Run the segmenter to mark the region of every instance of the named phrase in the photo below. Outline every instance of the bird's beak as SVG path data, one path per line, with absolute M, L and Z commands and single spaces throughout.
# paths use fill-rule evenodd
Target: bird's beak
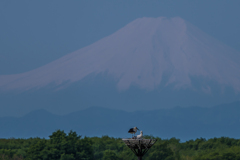
M 138 127 L 137 130 L 139 130 Z

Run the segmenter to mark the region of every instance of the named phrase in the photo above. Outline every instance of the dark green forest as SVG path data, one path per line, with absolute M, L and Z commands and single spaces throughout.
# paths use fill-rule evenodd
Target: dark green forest
M 124 144 L 121 138 L 113 138 L 108 136 L 96 137 L 82 137 L 72 130 L 68 133 L 58 130 L 51 134 L 48 139 L 37 138 L 21 139 L 10 138 L 8 139 L 0 139 L 0 160 L 76 160 L 133 160 L 137 159 L 130 149 Z M 158 139 L 154 145 L 143 158 L 145 160 L 240 160 L 240 140 L 232 138 L 225 137 L 208 139 L 200 138 L 194 140 L 190 140 L 183 143 L 178 139 L 174 138 L 168 139 L 162 139 L 158 137 L 146 136 L 144 138 Z

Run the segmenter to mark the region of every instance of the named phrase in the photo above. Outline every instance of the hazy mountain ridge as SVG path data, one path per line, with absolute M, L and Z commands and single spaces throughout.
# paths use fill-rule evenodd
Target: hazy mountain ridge
M 237 138 L 239 137 L 240 107 L 240 102 L 235 102 L 235 103 L 219 105 L 211 108 L 193 107 L 184 108 L 180 107 L 176 107 L 172 109 L 164 109 L 148 111 L 143 111 L 129 112 L 98 107 L 92 107 L 84 110 L 61 116 L 55 115 L 43 110 L 38 110 L 19 118 L 9 117 L 4 117 L 0 118 L 0 129 L 1 127 L 0 136 L 2 138 L 13 137 L 17 138 L 18 137 L 46 137 L 57 129 L 63 129 L 66 131 L 72 130 L 77 131 L 79 135 L 94 136 L 98 136 L 107 135 L 117 137 L 127 137 L 132 136 L 127 133 L 127 131 L 130 127 L 137 126 L 146 134 L 167 138 L 176 137 L 185 140 L 200 137 L 209 138 L 223 136 L 227 136 Z

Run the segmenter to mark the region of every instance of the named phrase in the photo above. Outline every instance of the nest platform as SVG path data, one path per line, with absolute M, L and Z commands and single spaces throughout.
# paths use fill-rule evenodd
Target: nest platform
M 138 160 L 142 160 L 142 158 L 155 143 L 158 140 L 156 139 L 122 139 L 125 144 L 129 147 L 138 158 Z

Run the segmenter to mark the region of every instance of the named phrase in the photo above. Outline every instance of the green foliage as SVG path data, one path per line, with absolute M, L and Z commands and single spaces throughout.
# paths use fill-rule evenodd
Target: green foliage
M 72 154 L 62 154 L 60 160 L 75 160 L 74 155 Z
M 65 131 L 58 130 L 51 135 L 49 140 L 41 139 L 35 144 L 31 145 L 28 149 L 26 159 L 44 160 L 57 159 L 65 160 L 69 159 L 82 159 L 84 158 L 93 159 L 92 143 L 91 139 L 90 139 L 86 137 L 82 139 L 81 140 L 81 136 L 76 135 L 76 132 L 70 131 L 68 135 L 63 132 Z
M 108 150 L 104 151 L 104 152 L 102 160 L 118 160 L 119 159 L 115 152 L 111 150 Z
M 81 138 L 76 132 L 70 131 L 67 135 L 64 131 L 58 130 L 51 134 L 48 139 L 33 138 L 25 139 L 16 139 L 12 138 L 8 139 L 0 139 L 0 160 L 70 160 L 78 159 L 83 160 L 134 160 L 137 158 L 130 149 L 123 143 L 122 139 L 105 136 L 99 137 L 87 137 Z M 240 140 L 226 137 L 208 139 L 200 138 L 181 143 L 179 139 L 173 138 L 166 140 L 156 137 L 150 136 L 146 136 L 143 138 L 148 138 L 157 139 L 157 141 L 154 145 L 143 158 L 146 160 L 156 160 L 160 159 L 165 160 L 240 160 Z
M 148 159 L 155 160 L 164 159 L 168 158 L 169 160 L 172 159 L 174 160 L 173 154 L 174 155 L 173 151 L 166 145 L 168 145 L 167 142 L 165 142 L 161 144 L 156 144 L 153 149 L 153 153 L 152 151 L 148 156 Z M 173 158 L 170 158 L 171 157 Z

